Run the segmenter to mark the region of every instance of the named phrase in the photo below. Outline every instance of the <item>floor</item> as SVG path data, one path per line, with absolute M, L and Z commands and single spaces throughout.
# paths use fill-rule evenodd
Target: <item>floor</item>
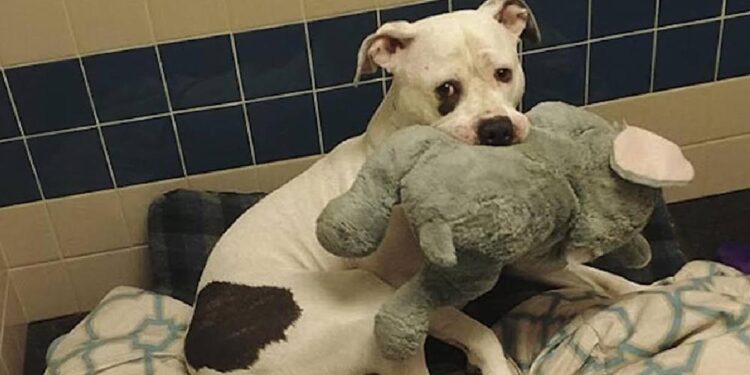
M 682 248 L 688 259 L 701 259 L 716 260 L 716 251 L 724 242 L 733 241 L 750 245 L 750 189 L 743 191 L 674 204 L 668 206 L 673 217 L 678 237 Z M 55 338 L 71 330 L 86 314 L 80 314 L 31 324 L 28 329 L 27 352 L 25 375 L 39 375 L 44 373 L 46 349 Z

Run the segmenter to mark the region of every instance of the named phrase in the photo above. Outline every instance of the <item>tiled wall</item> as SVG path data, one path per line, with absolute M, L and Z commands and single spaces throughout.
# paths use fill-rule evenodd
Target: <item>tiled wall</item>
M 147 266 L 144 262 L 145 218 L 149 201 L 160 193 L 177 187 L 245 191 L 274 189 L 344 139 L 362 131 L 387 88 L 389 80 L 381 73 L 368 77 L 357 89 L 351 85 L 359 42 L 382 22 L 399 19 L 413 20 L 441 12 L 478 7 L 480 0 L 415 1 L 411 0 L 0 0 L 0 208 L 0 245 L 28 321 L 89 309 L 108 288 L 118 284 L 147 285 Z M 524 46 L 523 59 L 528 81 L 525 109 L 542 100 L 559 99 L 593 108 L 616 119 L 633 116 L 648 126 L 658 118 L 657 103 L 707 92 L 739 102 L 750 90 L 746 76 L 750 71 L 750 0 L 528 0 L 541 26 L 545 42 L 539 46 Z M 730 160 L 736 160 L 750 133 L 750 116 L 741 105 L 721 107 L 728 100 L 708 107 L 735 120 L 712 125 L 711 132 L 694 125 L 670 125 L 660 130 L 674 136 L 699 158 L 720 146 Z M 725 185 L 701 185 L 703 190 L 676 192 L 675 200 L 733 188 L 744 181 Z M 709 121 L 705 112 L 694 112 L 704 103 L 696 96 L 692 108 L 682 108 L 671 100 L 670 114 L 690 113 Z M 701 84 L 710 83 L 689 95 L 679 90 L 630 99 L 638 95 Z M 712 170 L 711 158 L 703 158 L 701 169 Z

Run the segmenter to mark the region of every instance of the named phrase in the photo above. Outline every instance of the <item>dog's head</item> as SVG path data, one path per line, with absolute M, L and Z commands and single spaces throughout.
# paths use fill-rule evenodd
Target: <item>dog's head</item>
M 387 23 L 365 39 L 359 51 L 356 82 L 362 74 L 373 73 L 380 66 L 393 74 L 392 96 L 397 109 L 410 123 L 429 124 L 467 143 L 491 145 L 507 145 L 521 141 L 527 136 L 529 124 L 525 116 L 516 110 L 525 89 L 525 79 L 518 55 L 519 40 L 539 41 L 539 31 L 531 11 L 523 0 L 487 0 L 478 10 L 460 11 L 431 17 L 412 23 L 401 21 Z

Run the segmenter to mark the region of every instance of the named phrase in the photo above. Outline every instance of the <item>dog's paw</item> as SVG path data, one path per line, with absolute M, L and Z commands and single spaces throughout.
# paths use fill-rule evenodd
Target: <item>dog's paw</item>
M 411 357 L 417 354 L 422 347 L 426 339 L 429 322 L 427 316 L 422 319 L 416 318 L 412 315 L 404 319 L 398 315 L 390 313 L 386 311 L 380 311 L 375 318 L 375 336 L 379 347 L 384 357 L 393 360 L 403 360 Z

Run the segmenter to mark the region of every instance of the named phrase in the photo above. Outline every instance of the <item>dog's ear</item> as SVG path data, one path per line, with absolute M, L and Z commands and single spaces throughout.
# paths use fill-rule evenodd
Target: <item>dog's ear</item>
M 685 185 L 694 178 L 694 170 L 692 165 L 684 156 L 678 145 L 647 130 L 627 125 L 624 130 L 615 138 L 610 163 L 613 170 L 621 177 L 629 181 L 656 188 L 671 186 L 678 186 Z
M 480 6 L 478 10 L 489 14 L 500 22 L 515 35 L 527 42 L 538 43 L 541 41 L 541 34 L 538 25 L 530 8 L 524 0 L 487 0 Z
M 403 49 L 407 47 L 416 35 L 415 27 L 411 23 L 404 21 L 396 21 L 383 24 L 376 32 L 370 35 L 363 41 L 358 54 L 358 64 L 354 79 L 355 84 L 359 81 L 362 75 L 376 72 L 379 66 L 391 72 L 397 64 Z

